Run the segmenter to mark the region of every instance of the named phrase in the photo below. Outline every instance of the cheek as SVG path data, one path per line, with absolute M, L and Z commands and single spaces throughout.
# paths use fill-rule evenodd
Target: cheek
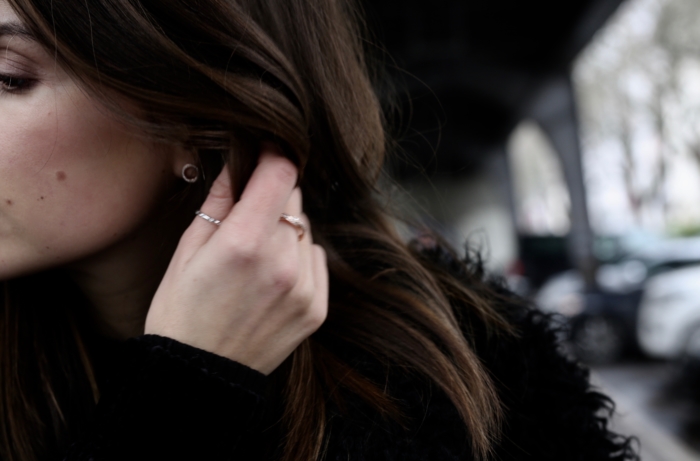
M 44 98 L 48 103 L 25 101 L 18 97 L 10 104 L 0 99 L 0 110 L 10 108 L 0 118 L 3 127 L 0 131 L 0 241 L 3 259 L 10 258 L 9 252 L 16 250 L 15 258 L 70 260 L 99 251 L 135 229 L 157 205 L 170 181 L 165 156 L 135 136 L 77 89 L 73 91 L 54 92 L 53 98 Z

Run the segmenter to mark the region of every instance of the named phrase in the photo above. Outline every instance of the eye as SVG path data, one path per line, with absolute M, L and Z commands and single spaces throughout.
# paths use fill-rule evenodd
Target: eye
M 0 75 L 0 92 L 11 93 L 20 93 L 29 89 L 33 84 L 34 80 L 27 78 L 21 78 L 5 75 Z

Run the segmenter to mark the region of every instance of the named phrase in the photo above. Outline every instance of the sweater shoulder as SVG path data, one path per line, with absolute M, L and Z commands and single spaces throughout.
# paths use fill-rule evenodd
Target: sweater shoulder
M 459 260 L 448 250 L 436 248 L 432 256 L 468 288 L 475 283 L 474 291 L 486 288 L 492 295 L 492 308 L 499 313 L 512 328 L 512 333 L 502 332 L 493 333 L 475 316 L 468 312 L 463 318 L 463 332 L 473 343 L 477 354 L 489 372 L 505 410 L 505 420 L 502 439 L 497 448 L 497 460 L 536 460 L 627 460 L 638 459 L 633 446 L 636 439 L 618 434 L 610 430 L 610 422 L 615 410 L 614 401 L 590 384 L 590 370 L 565 352 L 561 340 L 564 336 L 562 323 L 551 315 L 538 310 L 531 302 L 511 292 L 503 280 L 487 276 L 479 260 Z M 469 310 L 467 306 L 455 306 L 455 309 Z

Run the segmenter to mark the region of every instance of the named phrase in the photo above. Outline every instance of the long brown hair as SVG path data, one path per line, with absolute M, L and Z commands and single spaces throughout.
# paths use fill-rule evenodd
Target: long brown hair
M 398 236 L 377 193 L 387 143 L 381 110 L 365 63 L 358 9 L 348 0 L 62 0 L 59 6 L 50 0 L 9 0 L 11 4 L 39 40 L 85 88 L 150 136 L 198 150 L 202 166 L 214 175 L 222 160 L 230 164 L 235 196 L 240 193 L 256 162 L 259 139 L 275 139 L 300 167 L 305 210 L 313 224 L 315 240 L 327 249 L 331 288 L 329 317 L 318 333 L 301 345 L 281 369 L 285 441 L 283 461 L 318 460 L 324 453 L 327 390 L 332 382 L 342 382 L 346 392 L 355 393 L 387 417 L 401 418 L 391 398 L 332 352 L 339 343 L 359 348 L 387 363 L 397 364 L 434 382 L 454 403 L 462 417 L 476 456 L 486 459 L 499 432 L 500 406 L 493 384 L 461 329 L 453 305 L 472 310 L 487 325 L 501 331 L 508 328 L 486 298 L 429 265 Z M 99 396 L 74 310 L 55 273 L 35 275 L 30 282 L 51 284 L 64 309 L 52 309 L 54 334 L 46 335 L 44 301 L 32 297 L 28 279 L 5 282 L 0 361 L 0 423 L 2 427 L 1 459 L 16 461 L 35 461 L 62 443 L 88 416 L 79 406 L 90 407 Z M 113 94 L 126 97 L 141 109 L 138 119 L 120 106 Z

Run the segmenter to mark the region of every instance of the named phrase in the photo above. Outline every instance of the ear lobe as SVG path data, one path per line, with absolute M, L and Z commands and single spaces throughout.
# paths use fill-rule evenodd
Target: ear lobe
M 169 156 L 173 174 L 177 177 L 185 179 L 186 181 L 190 182 L 193 177 L 193 166 L 197 171 L 197 175 L 199 175 L 199 157 L 194 149 L 185 146 L 181 144 L 175 144 L 170 146 Z

